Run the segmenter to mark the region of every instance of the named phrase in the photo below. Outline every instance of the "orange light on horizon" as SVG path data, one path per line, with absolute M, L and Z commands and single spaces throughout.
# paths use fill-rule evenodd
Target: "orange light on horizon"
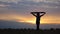
M 28 18 L 24 16 L 16 15 L 1 15 L 3 16 L 0 15 L 1 16 L 0 19 L 1 20 L 10 20 L 20 22 L 21 22 L 25 23 L 23 22 L 27 23 L 36 24 L 36 18 L 34 17 L 28 17 Z M 60 18 L 59 17 L 51 16 L 43 16 L 41 19 L 41 24 L 60 24 Z

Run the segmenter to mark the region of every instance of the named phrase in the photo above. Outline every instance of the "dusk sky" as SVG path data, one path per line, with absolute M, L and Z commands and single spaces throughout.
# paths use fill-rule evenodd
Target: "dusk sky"
M 23 22 L 28 23 L 35 24 L 35 20 L 36 21 L 34 16 L 31 14 L 29 13 L 32 12 L 46 12 L 46 13 L 41 19 L 41 24 L 60 24 L 60 0 L 0 0 L 0 20 L 14 21 L 18 22 L 22 22 L 25 23 Z

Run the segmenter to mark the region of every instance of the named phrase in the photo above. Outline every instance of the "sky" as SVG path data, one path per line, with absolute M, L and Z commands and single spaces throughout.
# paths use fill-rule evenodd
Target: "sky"
M 14 21 L 19 22 L 23 22 L 28 23 L 35 24 L 36 18 L 31 14 L 29 13 L 32 12 L 46 12 L 46 14 L 45 15 L 41 17 L 41 24 L 60 24 L 60 0 L 0 0 L 0 20 Z

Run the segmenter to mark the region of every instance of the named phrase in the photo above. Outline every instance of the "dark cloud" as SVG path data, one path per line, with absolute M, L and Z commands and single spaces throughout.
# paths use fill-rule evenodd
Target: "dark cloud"
M 50 6 L 47 8 L 51 7 L 52 7 L 52 8 L 57 6 L 60 7 L 60 2 L 55 3 L 43 2 L 39 2 L 27 1 L 20 1 L 16 3 L 12 2 L 4 2 L 0 1 L 0 4 L 9 5 L 11 6 L 9 7 L 15 8 L 19 8 L 21 5 L 21 7 L 24 6 L 30 7 L 35 6 L 36 7 L 37 6 L 41 7 L 44 6 L 46 8 L 45 6 Z
M 18 29 L 23 28 L 31 28 L 35 29 L 36 27 L 36 25 L 26 23 L 20 22 L 12 21 L 0 20 L 0 28 L 20 28 Z M 60 24 L 42 24 L 41 23 L 40 28 L 45 29 L 55 28 L 53 29 L 57 28 L 60 28 Z
M 49 16 L 53 16 L 60 17 L 59 15 L 60 13 L 60 2 L 55 3 L 57 2 L 39 2 L 27 1 L 20 1 L 16 3 L 12 2 L 4 2 L 0 1 L 0 6 L 2 4 L 3 5 L 6 7 L 0 7 L 0 15 L 4 14 L 3 15 L 3 16 L 0 17 L 2 17 L 5 15 L 13 14 L 11 15 L 15 14 L 13 15 L 19 15 L 21 18 L 20 14 L 21 15 L 28 18 L 29 17 L 31 17 L 30 12 L 35 11 L 45 11 L 47 13 L 46 16 L 49 15 Z M 6 6 L 4 5 L 8 5 L 10 6 Z
M 12 21 L 0 20 L 0 28 L 35 28 L 35 26 L 31 24 L 20 22 Z
M 56 13 L 59 14 L 60 13 L 60 2 L 59 1 L 57 3 L 54 3 L 55 2 L 51 3 L 51 2 L 33 2 L 33 1 L 27 1 L 28 0 L 24 1 L 25 0 L 19 1 L 19 2 L 15 3 L 14 2 L 2 2 L 2 1 L 0 1 L 0 6 L 2 3 L 3 5 L 10 5 L 5 7 L 0 7 L 0 12 L 1 14 L 6 13 L 7 14 L 8 13 L 24 14 L 25 15 L 26 14 L 26 11 L 29 14 L 31 11 L 35 11 L 36 8 L 36 11 L 41 11 L 41 10 L 38 10 L 38 9 L 42 9 L 42 10 L 47 11 L 48 14 L 51 14 L 53 15 L 56 14 Z M 37 9 L 37 8 L 39 8 Z M 1 9 L 2 8 L 2 9 Z

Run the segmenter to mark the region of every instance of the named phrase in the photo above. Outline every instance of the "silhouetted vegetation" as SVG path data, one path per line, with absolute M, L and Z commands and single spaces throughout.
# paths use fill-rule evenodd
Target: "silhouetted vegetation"
M 55 29 L 51 28 L 49 31 L 49 29 L 41 30 L 43 29 L 38 30 L 32 29 L 13 29 L 10 28 L 6 29 L 0 29 L 0 34 L 60 34 L 60 29 Z

